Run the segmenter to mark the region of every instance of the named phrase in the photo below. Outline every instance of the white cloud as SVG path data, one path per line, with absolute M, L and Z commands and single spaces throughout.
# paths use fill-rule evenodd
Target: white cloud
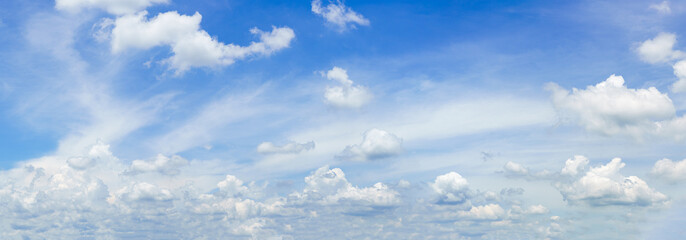
M 248 188 L 243 185 L 243 181 L 232 175 L 227 175 L 225 179 L 221 181 L 217 184 L 219 191 L 222 195 L 229 196 L 239 196 L 244 194 L 248 192 Z
M 529 170 L 521 165 L 510 161 L 508 161 L 504 166 L 505 174 L 506 176 L 515 177 L 519 177 L 526 176 L 529 174 Z
M 343 31 L 349 28 L 355 28 L 355 24 L 364 26 L 368 26 L 370 24 L 369 20 L 360 14 L 355 12 L 350 7 L 345 6 L 343 2 L 339 0 L 334 1 L 329 1 L 329 5 L 323 6 L 321 0 L 313 0 L 311 3 L 311 8 L 312 12 L 322 17 L 329 23 L 337 27 L 339 31 Z
M 684 160 L 675 162 L 669 159 L 663 159 L 656 162 L 652 169 L 650 173 L 655 177 L 660 178 L 673 182 L 683 181 L 686 180 L 686 159 Z
M 585 172 L 586 167 L 589 163 L 589 159 L 585 157 L 580 155 L 577 155 L 572 158 L 568 159 L 565 163 L 565 167 L 560 172 L 562 175 L 575 176 L 580 173 Z
M 392 206 L 398 204 L 400 200 L 397 192 L 388 188 L 388 186 L 382 183 L 375 183 L 372 187 L 360 188 L 354 186 L 348 182 L 342 170 L 338 168 L 330 169 L 327 165 L 318 169 L 309 176 L 305 177 L 306 186 L 301 197 L 317 200 L 321 203 L 328 204 L 335 204 L 341 201 L 350 201 L 361 204 L 376 206 Z
M 131 164 L 129 168 L 126 172 L 128 174 L 132 174 L 132 175 L 149 172 L 156 172 L 167 175 L 175 175 L 179 174 L 179 168 L 188 164 L 187 160 L 179 156 L 175 155 L 168 157 L 161 154 L 158 154 L 153 161 L 138 160 L 134 160 Z
M 258 145 L 257 152 L 261 154 L 297 154 L 302 152 L 311 150 L 315 148 L 315 143 L 312 141 L 305 143 L 290 142 L 286 144 L 278 146 L 270 142 L 264 142 Z
M 570 184 L 562 183 L 557 183 L 556 186 L 559 189 L 565 200 L 573 204 L 581 202 L 593 206 L 620 205 L 659 206 L 663 205 L 668 202 L 667 196 L 649 187 L 645 181 L 635 176 L 624 177 L 618 171 L 626 165 L 618 158 L 614 158 L 608 164 L 597 167 L 593 167 L 582 177 Z
M 505 215 L 505 211 L 500 205 L 496 204 L 487 204 L 489 205 L 477 206 L 472 206 L 469 211 L 462 211 L 458 213 L 458 216 L 468 218 L 482 220 L 497 220 L 503 218 Z
M 158 46 L 170 46 L 174 55 L 164 61 L 179 75 L 193 67 L 213 67 L 230 65 L 239 60 L 254 56 L 267 56 L 275 52 L 288 47 L 295 36 L 294 31 L 287 27 L 273 27 L 272 31 L 266 32 L 254 28 L 249 31 L 260 38 L 260 42 L 252 42 L 247 46 L 240 46 L 232 44 L 225 44 L 212 37 L 205 31 L 200 29 L 201 15 L 196 12 L 193 16 L 181 15 L 174 11 L 159 14 L 150 20 L 146 18 L 148 12 L 144 11 L 136 14 L 121 16 L 116 19 L 112 30 L 111 43 L 113 53 L 119 53 L 127 49 L 147 49 Z
M 365 87 L 353 84 L 353 81 L 349 79 L 346 70 L 338 67 L 334 67 L 326 73 L 326 77 L 331 80 L 337 81 L 341 86 L 327 87 L 325 93 L 325 99 L 327 103 L 335 107 L 344 108 L 358 108 L 369 102 L 373 96 Z
M 382 159 L 398 155 L 403 151 L 402 146 L 402 139 L 392 134 L 382 130 L 376 129 L 371 129 L 365 132 L 361 143 L 347 146 L 341 154 L 337 156 L 340 159 L 356 161 L 362 161 Z
M 467 201 L 469 193 L 468 181 L 459 174 L 455 172 L 450 172 L 443 175 L 437 176 L 434 182 L 430 185 L 436 193 L 439 194 L 440 202 L 449 203 L 462 203 Z
M 671 13 L 671 9 L 668 1 L 664 1 L 658 4 L 651 4 L 649 7 L 649 8 L 654 10 L 661 14 L 669 14 Z
M 170 0 L 55 0 L 55 8 L 59 10 L 74 12 L 78 12 L 84 9 L 96 8 L 104 10 L 109 13 L 117 15 L 132 14 L 153 5 L 158 4 L 168 3 Z
M 686 92 L 686 60 L 681 60 L 673 65 L 673 67 L 674 75 L 678 78 L 677 82 L 673 83 L 671 86 L 671 91 L 677 93 Z
M 653 64 L 667 62 L 679 58 L 686 56 L 683 52 L 673 49 L 676 43 L 677 39 L 676 35 L 672 33 L 663 33 L 658 34 L 655 38 L 647 40 L 640 44 L 640 46 L 636 49 L 639 56 L 643 61 Z
M 620 76 L 612 75 L 606 80 L 593 86 L 589 86 L 585 89 L 572 88 L 572 93 L 551 82 L 546 88 L 552 93 L 552 101 L 559 113 L 563 116 L 567 115 L 584 127 L 588 130 L 608 135 L 630 135 L 638 137 L 646 133 L 656 133 L 660 131 L 658 121 L 670 121 L 674 119 L 676 110 L 670 98 L 653 87 L 645 89 L 629 89 L 624 84 L 624 79 Z

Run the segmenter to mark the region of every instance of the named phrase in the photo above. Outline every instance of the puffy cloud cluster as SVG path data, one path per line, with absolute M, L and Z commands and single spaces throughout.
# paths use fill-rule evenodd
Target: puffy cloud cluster
M 462 203 L 468 200 L 469 190 L 468 181 L 459 174 L 455 172 L 450 172 L 446 174 L 441 175 L 436 178 L 434 182 L 431 186 L 435 192 L 439 195 L 439 202 L 448 203 Z
M 160 155 L 144 164 L 126 164 L 111 153 L 107 144 L 97 143 L 80 155 L 91 159 L 87 165 L 70 163 L 68 156 L 50 156 L 25 162 L 16 168 L 0 172 L 0 215 L 0 238 L 88 238 L 203 239 L 232 238 L 241 239 L 296 238 L 321 238 L 334 233 L 342 233 L 342 239 L 370 236 L 377 238 L 400 238 L 408 234 L 430 235 L 437 238 L 449 238 L 489 234 L 491 238 L 498 238 L 498 234 L 523 228 L 528 228 L 526 236 L 537 238 L 545 234 L 531 227 L 538 227 L 539 215 L 547 213 L 547 208 L 539 205 L 524 206 L 520 203 L 502 200 L 506 195 L 470 190 L 466 179 L 454 172 L 439 176 L 429 187 L 440 197 L 438 202 L 427 202 L 401 193 L 419 188 L 404 181 L 399 188 L 379 182 L 362 188 L 352 184 L 341 169 L 325 166 L 314 171 L 304 179 L 305 187 L 286 196 L 267 191 L 270 187 L 247 184 L 234 175 L 225 175 L 220 178 L 211 177 L 212 181 L 201 180 L 207 173 L 195 168 L 203 163 L 195 161 L 174 167 L 180 172 L 172 176 L 164 174 L 164 169 L 174 157 Z M 152 174 L 123 174 L 138 169 Z M 491 223 L 499 226 L 496 234 Z M 450 226 L 450 231 L 440 231 Z M 320 230 L 312 231 L 314 225 Z
M 342 201 L 374 206 L 393 206 L 399 204 L 400 200 L 397 192 L 391 189 L 386 185 L 382 183 L 375 183 L 372 187 L 360 188 L 356 187 L 349 183 L 341 169 L 337 168 L 331 169 L 327 166 L 318 169 L 309 176 L 305 178 L 306 186 L 302 194 L 295 195 L 309 200 L 313 200 L 325 204 L 336 204 Z
M 354 85 L 353 81 L 349 79 L 346 70 L 338 67 L 334 67 L 326 73 L 326 77 L 331 80 L 338 82 L 341 86 L 327 87 L 324 96 L 327 103 L 335 107 L 342 108 L 358 108 L 366 104 L 371 100 L 373 96 L 364 86 Z
M 678 161 L 673 161 L 669 159 L 663 159 L 656 162 L 653 167 L 650 173 L 655 177 L 664 179 L 671 182 L 677 182 L 686 180 L 686 160 Z
M 607 135 L 629 135 L 639 138 L 645 135 L 656 135 L 672 137 L 679 139 L 683 137 L 684 123 L 683 117 L 676 117 L 676 110 L 670 98 L 653 87 L 645 89 L 629 89 L 624 84 L 624 79 L 620 76 L 612 75 L 608 79 L 593 86 L 589 86 L 585 89 L 579 89 L 573 88 L 571 92 L 553 83 L 549 84 L 547 88 L 552 94 L 552 101 L 561 116 L 570 118 L 588 130 Z
M 349 28 L 355 28 L 355 24 L 359 25 L 366 26 L 370 24 L 369 20 L 360 14 L 354 11 L 350 8 L 344 5 L 343 1 L 337 0 L 335 3 L 329 0 L 329 4 L 323 7 L 321 0 L 313 0 L 311 3 L 311 8 L 312 12 L 324 18 L 328 23 L 333 25 L 337 27 L 339 31 L 343 31 Z
M 357 161 L 364 161 L 382 159 L 398 155 L 403 151 L 402 144 L 402 139 L 392 134 L 382 130 L 376 129 L 371 129 L 365 132 L 361 143 L 347 146 L 339 156 L 338 154 L 338 158 L 346 160 Z
M 590 168 L 583 176 L 569 185 L 565 184 L 558 184 L 557 186 L 565 199 L 572 203 L 583 202 L 593 206 L 620 205 L 657 206 L 667 203 L 668 199 L 665 195 L 648 186 L 646 182 L 635 176 L 624 177 L 618 171 L 626 165 L 618 158 L 614 158 L 608 164 Z
M 258 145 L 257 150 L 258 153 L 267 155 L 272 154 L 297 154 L 302 152 L 311 150 L 315 148 L 315 143 L 312 141 L 306 143 L 302 143 L 290 142 L 283 145 L 278 146 L 271 142 L 264 142 Z
M 55 9 L 73 12 L 77 12 L 85 9 L 94 8 L 104 10 L 111 14 L 120 15 L 129 14 L 137 12 L 155 4 L 168 3 L 170 0 L 55 0 Z
M 517 176 L 529 179 L 552 179 L 556 188 L 559 190 L 565 200 L 571 204 L 577 204 L 581 203 L 590 206 L 629 205 L 636 206 L 663 206 L 670 201 L 668 197 L 652 188 L 643 180 L 636 176 L 631 176 L 625 177 L 618 172 L 626 165 L 619 158 L 615 158 L 605 165 L 594 167 L 588 167 L 589 160 L 585 157 L 581 156 L 575 156 L 566 161 L 563 169 L 557 173 L 550 173 L 542 177 L 529 174 L 522 174 Z M 668 164 L 666 161 L 661 164 Z
M 161 13 L 151 19 L 147 19 L 147 11 L 136 13 L 119 17 L 115 20 L 111 35 L 112 53 L 119 53 L 129 48 L 140 49 L 147 49 L 158 46 L 170 46 L 174 55 L 165 60 L 177 74 L 183 73 L 192 67 L 212 67 L 230 65 L 236 61 L 252 56 L 267 56 L 289 46 L 295 35 L 293 30 L 287 27 L 275 27 L 270 31 L 263 31 L 256 28 L 250 29 L 251 33 L 259 37 L 260 42 L 253 42 L 247 46 L 240 46 L 232 44 L 224 44 L 212 37 L 205 31 L 200 29 L 201 15 L 196 12 L 193 16 L 181 15 L 174 11 Z

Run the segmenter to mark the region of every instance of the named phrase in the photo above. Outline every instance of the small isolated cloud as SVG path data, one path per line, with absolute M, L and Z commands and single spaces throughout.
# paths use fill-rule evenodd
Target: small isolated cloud
M 447 203 L 458 204 L 466 202 L 468 200 L 469 192 L 469 185 L 468 181 L 459 174 L 455 172 L 449 172 L 449 173 L 442 175 L 436 177 L 435 181 L 431 185 L 432 189 L 439 195 L 439 202 L 443 203 Z
M 329 79 L 338 82 L 341 86 L 327 87 L 325 93 L 325 99 L 327 103 L 335 107 L 342 108 L 358 108 L 364 105 L 371 100 L 372 94 L 364 86 L 354 85 L 353 81 L 349 79 L 346 70 L 338 67 L 335 67 L 327 72 L 325 76 Z
M 579 89 L 573 88 L 571 93 L 567 90 L 552 82 L 546 87 L 552 94 L 552 101 L 561 116 L 566 117 L 591 131 L 607 135 L 630 135 L 638 137 L 646 133 L 657 134 L 661 132 L 669 132 L 665 129 L 680 126 L 679 120 L 675 118 L 676 110 L 670 98 L 653 87 L 645 89 L 629 89 L 624 84 L 624 79 L 620 76 L 612 75 L 604 81 L 593 86 L 589 86 L 585 89 Z
M 302 194 L 297 196 L 301 198 L 314 201 L 325 204 L 335 204 L 344 201 L 359 204 L 374 206 L 392 206 L 400 203 L 399 194 L 384 184 L 379 182 L 370 187 L 361 188 L 353 186 L 346 178 L 344 172 L 338 168 L 330 169 L 327 165 L 318 169 L 309 176 L 305 177 L 306 186 Z
M 480 220 L 497 220 L 503 218 L 506 214 L 505 210 L 501 206 L 497 204 L 487 204 L 489 205 L 477 206 L 472 206 L 469 211 L 462 211 L 458 212 L 458 216 L 471 219 Z
M 147 12 L 143 11 L 138 13 L 119 17 L 115 20 L 111 35 L 112 53 L 120 53 L 128 49 L 148 49 L 158 46 L 170 46 L 173 54 L 170 58 L 164 60 L 177 74 L 181 74 L 193 67 L 213 67 L 230 65 L 239 60 L 254 56 L 267 56 L 275 52 L 288 47 L 295 36 L 294 31 L 287 27 L 273 27 L 272 31 L 267 32 L 254 28 L 249 31 L 259 37 L 260 42 L 252 42 L 247 46 L 240 46 L 232 44 L 225 44 L 212 37 L 205 31 L 200 29 L 201 15 L 196 12 L 193 16 L 181 15 L 174 11 L 159 14 L 151 19 L 147 19 Z
M 106 11 L 111 14 L 117 15 L 132 14 L 153 5 L 158 4 L 168 3 L 170 0 L 55 0 L 55 8 L 59 10 L 71 12 L 78 12 L 84 9 L 100 9 Z
M 315 148 L 315 143 L 312 141 L 305 143 L 290 142 L 283 145 L 276 145 L 271 142 L 264 142 L 258 145 L 257 150 L 258 153 L 266 155 L 277 154 L 297 154 L 302 152 L 311 150 Z
M 640 58 L 645 62 L 653 64 L 667 62 L 679 58 L 686 56 L 682 51 L 672 49 L 676 43 L 677 39 L 676 34 L 663 32 L 658 34 L 655 38 L 647 40 L 640 44 L 636 50 Z
M 350 28 L 355 28 L 356 25 L 367 26 L 370 24 L 369 20 L 360 14 L 354 11 L 350 7 L 345 6 L 343 2 L 339 0 L 333 1 L 329 0 L 329 4 L 325 6 L 322 6 L 322 0 L 313 0 L 311 3 L 311 7 L 312 12 L 324 18 L 328 24 L 330 24 L 338 28 L 339 31 L 343 31 Z
M 681 161 L 677 161 L 675 162 L 669 159 L 663 159 L 656 162 L 651 171 L 650 174 L 657 178 L 660 178 L 672 182 L 677 182 L 686 180 L 686 159 Z
M 537 172 L 533 172 L 528 169 L 520 164 L 509 161 L 503 166 L 503 172 L 506 177 L 511 178 L 523 178 L 527 180 L 534 180 L 547 179 L 553 177 L 554 174 L 546 170 L 541 171 Z
M 573 204 L 580 203 L 584 203 L 593 206 L 624 205 L 651 206 L 661 206 L 668 202 L 667 196 L 659 192 L 648 186 L 646 182 L 635 176 L 624 177 L 618 171 L 626 165 L 619 158 L 614 158 L 608 164 L 590 168 L 583 176 L 570 184 L 566 183 L 557 183 L 556 186 L 559 189 L 565 200 Z
M 670 14 L 671 12 L 670 4 L 668 1 L 664 1 L 658 4 L 651 4 L 649 8 L 654 10 L 661 14 Z
M 402 139 L 391 133 L 377 129 L 372 129 L 365 132 L 361 143 L 347 146 L 340 155 L 336 156 L 339 158 L 344 160 L 359 161 L 364 161 L 382 159 L 398 155 L 403 152 L 402 143 Z
M 161 154 L 158 154 L 155 159 L 147 161 L 143 160 L 134 160 L 131 164 L 129 168 L 125 173 L 133 175 L 150 172 L 157 172 L 166 175 L 174 175 L 179 174 L 180 171 L 179 168 L 188 164 L 187 160 L 181 157 L 176 155 L 169 157 L 165 156 Z

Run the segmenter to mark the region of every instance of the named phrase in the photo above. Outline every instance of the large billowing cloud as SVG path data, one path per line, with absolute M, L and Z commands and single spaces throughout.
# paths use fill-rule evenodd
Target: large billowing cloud
M 607 135 L 629 135 L 639 138 L 645 135 L 657 135 L 671 137 L 678 139 L 683 139 L 684 117 L 676 117 L 676 110 L 670 98 L 653 87 L 645 89 L 631 89 L 626 87 L 624 80 L 621 76 L 612 75 L 608 79 L 593 86 L 589 86 L 585 89 L 579 89 L 573 88 L 571 92 L 553 83 L 549 84 L 547 88 L 552 94 L 552 101 L 562 118 L 576 122 L 588 130 Z
M 335 107 L 344 108 L 358 108 L 364 105 L 370 101 L 373 95 L 364 86 L 354 85 L 353 81 L 349 79 L 346 70 L 338 67 L 334 67 L 326 73 L 326 77 L 339 83 L 339 86 L 327 87 L 324 95 L 327 103 Z
M 205 31 L 200 29 L 201 15 L 196 12 L 193 16 L 181 15 L 174 11 L 159 14 L 151 19 L 147 19 L 147 12 L 143 11 L 136 14 L 121 16 L 115 20 L 111 35 L 112 53 L 119 53 L 128 49 L 148 49 L 158 46 L 169 46 L 174 54 L 164 61 L 178 74 L 183 73 L 193 67 L 213 67 L 229 65 L 238 60 L 253 56 L 267 56 L 289 46 L 295 35 L 293 30 L 287 27 L 275 27 L 270 31 L 263 31 L 256 28 L 251 29 L 250 32 L 258 37 L 260 41 L 251 43 L 246 46 L 241 46 L 223 43 L 212 37 Z
M 55 7 L 58 9 L 73 12 L 77 12 L 83 9 L 94 8 L 105 10 L 109 13 L 117 15 L 129 14 L 137 12 L 155 4 L 168 3 L 170 0 L 56 0 Z
M 370 24 L 368 19 L 344 5 L 343 1 L 337 0 L 334 2 L 330 0 L 328 5 L 322 6 L 322 0 L 313 0 L 311 3 L 311 8 L 312 12 L 322 17 L 330 24 L 338 28 L 339 31 L 343 31 L 349 28 L 355 28 L 356 24 L 359 25 L 366 26 Z

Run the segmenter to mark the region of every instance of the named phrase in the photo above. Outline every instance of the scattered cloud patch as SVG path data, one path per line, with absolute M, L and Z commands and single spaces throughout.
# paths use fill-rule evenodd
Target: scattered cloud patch
M 290 142 L 283 145 L 276 145 L 271 142 L 264 142 L 258 145 L 257 150 L 258 153 L 266 155 L 275 154 L 296 154 L 300 153 L 304 151 L 309 151 L 315 148 L 315 143 L 312 141 L 306 143 L 302 143 Z
M 111 14 L 118 15 L 131 14 L 145 9 L 148 7 L 158 4 L 164 4 L 169 2 L 169 0 L 55 0 L 55 9 L 76 13 L 84 9 L 101 9 Z
M 334 67 L 325 74 L 328 79 L 333 80 L 340 84 L 339 86 L 327 87 L 324 95 L 326 102 L 332 106 L 340 108 L 358 108 L 369 102 L 373 96 L 364 86 L 354 85 L 353 81 L 349 79 L 346 70 L 338 67 Z
M 668 1 L 664 1 L 658 4 L 651 4 L 649 7 L 649 8 L 654 10 L 661 14 L 669 14 L 671 13 L 671 9 L 670 4 Z
M 271 31 L 266 32 L 253 27 L 250 32 L 259 37 L 260 42 L 252 42 L 247 46 L 240 46 L 232 44 L 225 44 L 212 37 L 205 31 L 200 29 L 201 15 L 196 12 L 193 16 L 181 15 L 175 11 L 161 13 L 151 19 L 147 19 L 147 12 L 143 11 L 136 14 L 121 16 L 115 20 L 111 35 L 111 45 L 113 53 L 120 53 L 128 49 L 148 49 L 158 46 L 169 46 L 174 54 L 165 61 L 177 74 L 181 74 L 193 67 L 214 67 L 230 65 L 236 61 L 256 56 L 267 56 L 277 51 L 287 48 L 295 37 L 294 31 L 287 27 L 273 27 Z
M 686 160 L 678 161 L 673 161 L 669 159 L 663 159 L 656 162 L 651 170 L 650 174 L 656 177 L 672 182 L 678 182 L 686 180 Z
M 662 32 L 652 39 L 647 40 L 641 43 L 636 50 L 640 58 L 645 62 L 653 64 L 658 63 L 662 63 L 666 62 L 686 56 L 683 52 L 678 50 L 674 50 L 674 45 L 676 44 L 677 38 L 675 34 Z
M 176 175 L 180 172 L 179 168 L 188 164 L 187 160 L 179 156 L 175 155 L 168 157 L 161 154 L 158 154 L 154 159 L 149 161 L 141 160 L 134 160 L 131 164 L 129 168 L 125 173 L 133 175 L 150 172 L 157 172 L 161 174 L 168 175 Z
M 370 24 L 369 20 L 360 14 L 354 11 L 350 8 L 344 5 L 343 1 L 337 0 L 333 1 L 329 0 L 329 4 L 325 6 L 322 6 L 322 0 L 313 0 L 311 3 L 311 8 L 312 12 L 324 18 L 328 24 L 335 26 L 340 31 L 344 31 L 350 28 L 354 29 L 356 25 L 367 26 Z
M 402 139 L 391 133 L 375 128 L 365 132 L 361 143 L 348 146 L 344 149 L 342 153 L 337 156 L 339 159 L 355 161 L 365 161 L 383 159 L 399 155 L 403 151 L 402 144 Z

